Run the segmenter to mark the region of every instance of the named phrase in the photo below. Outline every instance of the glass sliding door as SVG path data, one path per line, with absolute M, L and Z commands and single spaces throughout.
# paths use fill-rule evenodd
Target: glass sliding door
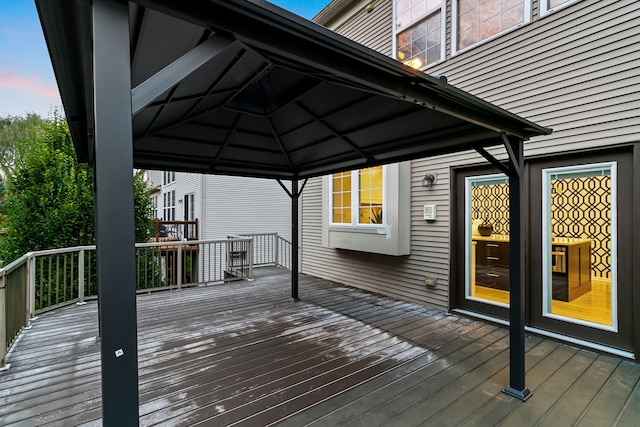
M 634 246 L 634 222 L 637 218 L 638 180 L 640 172 L 634 171 L 634 161 L 640 162 L 640 156 L 634 157 L 635 147 L 620 147 L 615 149 L 586 151 L 528 159 L 525 168 L 525 212 L 522 225 L 525 229 L 525 323 L 537 331 L 596 346 L 603 345 L 627 353 L 633 351 L 637 306 L 637 274 L 638 258 Z M 507 320 L 509 312 L 509 202 L 508 179 L 493 168 L 482 166 L 454 168 L 452 243 L 452 305 L 459 310 Z
M 465 299 L 504 307 L 508 307 L 509 299 L 509 189 L 508 178 L 503 174 L 494 174 L 465 177 L 465 217 Z
M 542 169 L 542 316 L 550 318 L 611 331 L 618 331 L 617 298 L 617 256 L 617 169 L 617 162 L 610 162 L 575 166 Z

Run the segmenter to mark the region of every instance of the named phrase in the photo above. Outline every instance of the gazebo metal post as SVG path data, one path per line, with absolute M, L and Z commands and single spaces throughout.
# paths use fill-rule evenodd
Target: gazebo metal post
M 300 194 L 298 191 L 298 180 L 292 180 L 291 199 L 292 204 L 291 209 L 292 215 L 291 219 L 292 225 L 292 238 L 291 261 L 291 301 L 299 301 L 298 292 L 299 250 L 299 198 Z
M 523 202 L 524 188 L 524 168 L 523 141 L 519 138 L 511 139 L 502 133 L 503 142 L 508 153 L 509 178 L 510 252 L 510 276 L 509 280 L 510 302 L 509 318 L 510 322 L 510 385 L 504 389 L 505 393 L 524 401 L 532 395 L 525 385 L 525 286 L 525 249 L 524 206 Z
M 291 191 L 278 179 L 278 183 L 288 195 L 291 199 L 292 203 L 291 211 L 292 235 L 291 264 L 291 300 L 295 302 L 299 301 L 298 292 L 299 258 L 299 199 L 308 180 L 306 178 L 299 190 L 298 187 L 298 180 L 293 178 L 292 182 Z
M 129 2 L 106 0 L 92 0 L 93 52 L 94 143 L 95 149 L 94 169 L 95 173 L 95 220 L 97 248 L 98 295 L 99 301 L 103 425 L 108 426 L 138 426 L 138 382 L 134 219 L 132 171 L 133 167 L 129 22 Z

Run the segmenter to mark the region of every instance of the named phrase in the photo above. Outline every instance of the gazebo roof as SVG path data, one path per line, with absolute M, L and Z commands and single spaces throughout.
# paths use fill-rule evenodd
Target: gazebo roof
M 189 0 L 141 0 L 130 2 L 131 75 L 134 166 L 139 168 L 289 179 L 298 179 L 339 171 L 504 143 L 501 134 L 525 140 L 533 136 L 547 134 L 551 131 L 449 85 L 444 77 L 429 76 L 266 2 L 257 0 Z M 93 160 L 92 38 L 90 2 L 36 0 L 77 154 L 82 161 Z

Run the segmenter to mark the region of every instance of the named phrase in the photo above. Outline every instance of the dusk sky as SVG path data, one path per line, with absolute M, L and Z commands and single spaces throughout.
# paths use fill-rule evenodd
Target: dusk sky
M 61 102 L 35 6 L 34 0 L 0 0 L 0 116 L 24 116 L 31 111 L 47 118 L 55 108 L 61 109 Z M 272 0 L 273 3 L 311 20 L 330 0 Z

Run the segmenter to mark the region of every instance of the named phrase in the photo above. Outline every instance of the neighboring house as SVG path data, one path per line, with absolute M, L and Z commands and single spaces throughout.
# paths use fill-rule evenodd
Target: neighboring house
M 271 233 L 276 232 L 287 240 L 291 240 L 291 202 L 289 197 L 276 181 L 263 179 L 161 171 L 147 171 L 147 181 L 153 189 L 152 198 L 154 218 L 170 221 L 198 220 L 198 238 L 202 240 L 213 240 L 226 238 L 228 234 L 249 233 Z
M 394 0 L 357 1 L 334 0 L 313 20 L 346 36 L 427 73 L 445 76 L 450 84 L 553 130 L 552 135 L 525 142 L 526 170 L 526 277 L 527 325 L 536 332 L 634 357 L 640 358 L 640 166 L 640 44 L 638 40 L 640 2 L 607 0 Z M 469 151 L 310 180 L 302 196 L 302 272 L 422 304 L 502 321 L 508 319 L 509 229 L 506 178 L 479 153 Z M 489 150 L 500 159 L 506 159 L 504 148 Z

